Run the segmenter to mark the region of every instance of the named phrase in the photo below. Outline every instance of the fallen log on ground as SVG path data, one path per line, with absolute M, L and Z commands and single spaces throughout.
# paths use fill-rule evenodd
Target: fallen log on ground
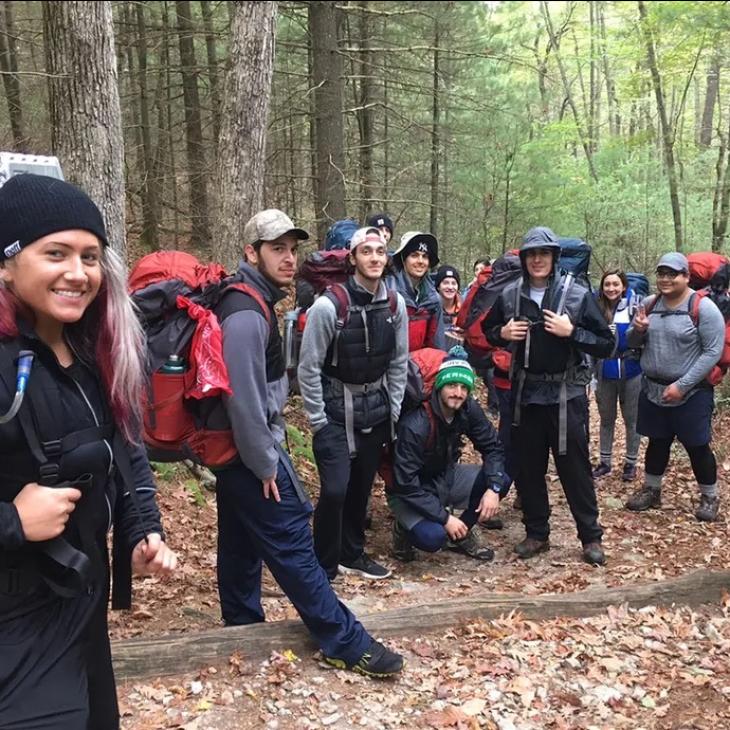
M 359 617 L 367 629 L 376 637 L 413 635 L 434 631 L 470 619 L 489 619 L 515 611 L 530 619 L 548 619 L 561 616 L 572 617 L 590 616 L 603 612 L 609 606 L 626 604 L 634 608 L 651 605 L 666 606 L 674 604 L 688 606 L 718 603 L 724 591 L 730 591 L 730 571 L 698 571 L 676 578 L 654 583 L 607 588 L 596 588 L 574 593 L 529 595 L 513 594 L 494 594 L 457 598 L 380 612 Z M 282 651 L 288 649 L 303 657 L 316 649 L 301 621 L 291 620 L 217 629 L 203 632 L 113 642 L 112 649 L 116 676 L 120 679 L 173 675 L 227 663 L 230 656 L 236 652 L 245 660 L 256 662 L 268 658 L 273 650 Z

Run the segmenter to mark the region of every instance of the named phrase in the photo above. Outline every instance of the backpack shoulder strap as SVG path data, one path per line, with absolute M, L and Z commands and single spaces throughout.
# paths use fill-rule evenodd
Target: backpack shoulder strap
M 351 305 L 351 300 L 349 292 L 344 284 L 339 283 L 335 283 L 328 286 L 324 293 L 332 301 L 336 309 L 337 324 L 336 326 L 338 330 L 343 329 L 349 318 L 349 312 Z
M 388 301 L 391 314 L 396 315 L 398 307 L 397 297 L 397 293 L 391 289 L 387 289 Z
M 224 294 L 232 290 L 240 291 L 253 299 L 260 308 L 262 313 L 266 320 L 268 325 L 271 326 L 271 312 L 268 305 L 260 291 L 255 287 L 244 282 L 236 282 L 226 286 L 222 294 Z
M 659 300 L 661 295 L 654 295 L 649 296 L 645 305 L 644 304 L 645 313 L 647 316 L 651 314 Z
M 691 294 L 688 304 L 688 311 L 691 319 L 695 327 L 699 328 L 699 316 L 701 300 L 707 295 L 706 292 L 696 292 L 696 291 Z

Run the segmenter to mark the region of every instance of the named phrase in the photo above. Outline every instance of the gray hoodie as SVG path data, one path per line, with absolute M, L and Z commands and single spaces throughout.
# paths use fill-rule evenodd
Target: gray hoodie
M 224 358 L 228 372 L 233 395 L 223 398 L 239 455 L 244 464 L 261 480 L 275 477 L 280 457 L 279 448 L 285 437 L 285 424 L 282 413 L 288 396 L 288 377 L 286 373 L 278 380 L 268 383 L 266 375 L 266 352 L 270 331 L 267 321 L 257 310 L 242 310 L 226 316 L 222 325 Z M 242 261 L 239 271 L 245 281 L 259 289 L 265 300 L 273 305 L 284 297 L 284 293 L 270 282 L 252 266 Z

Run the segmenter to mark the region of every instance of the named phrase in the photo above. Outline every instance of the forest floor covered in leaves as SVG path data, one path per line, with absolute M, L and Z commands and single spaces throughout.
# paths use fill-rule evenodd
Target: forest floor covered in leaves
M 232 657 L 227 669 L 202 667 L 193 675 L 121 683 L 119 690 L 125 730 L 160 728 L 317 728 L 321 727 L 424 728 L 730 728 L 730 599 L 723 604 L 692 611 L 685 608 L 631 610 L 619 605 L 592 619 L 558 618 L 537 623 L 514 613 L 497 621 L 459 623 L 450 631 L 387 642 L 404 653 L 408 663 L 402 679 L 381 683 L 329 668 L 313 655 L 273 654 L 267 663 L 251 664 L 244 651 Z M 728 570 L 727 478 L 730 474 L 730 410 L 716 415 L 714 429 L 721 492 L 725 500 L 720 521 L 713 524 L 698 523 L 693 515 L 698 496 L 688 460 L 680 446 L 675 448 L 665 483 L 662 509 L 638 515 L 624 510 L 623 501 L 641 483 L 623 484 L 620 479 L 623 439 L 618 424 L 614 474 L 597 484 L 608 564 L 600 569 L 581 562 L 579 541 L 556 474 L 550 474 L 551 550 L 529 561 L 520 561 L 511 549 L 524 535 L 519 512 L 512 508 L 513 494 L 502 505 L 503 531 L 482 531 L 482 540 L 497 551 L 494 561 L 486 565 L 446 551 L 403 565 L 390 556 L 391 519 L 380 485 L 374 489 L 372 529 L 368 533 L 368 552 L 394 569 L 391 579 L 374 583 L 351 576 L 337 578 L 336 593 L 359 615 L 460 597 L 502 593 L 541 594 L 660 581 L 700 569 Z M 163 582 L 153 578 L 136 581 L 134 610 L 111 616 L 112 639 L 202 631 L 221 626 L 216 587 L 216 499 L 180 467 L 160 474 L 160 501 L 170 542 L 182 560 L 176 576 Z M 317 470 L 309 460 L 308 432 L 295 399 L 288 417 L 298 473 L 316 498 Z M 294 609 L 265 570 L 263 599 L 268 621 L 297 617 Z M 598 423 L 592 406 L 592 453 L 597 454 Z M 463 459 L 474 460 L 467 448 Z

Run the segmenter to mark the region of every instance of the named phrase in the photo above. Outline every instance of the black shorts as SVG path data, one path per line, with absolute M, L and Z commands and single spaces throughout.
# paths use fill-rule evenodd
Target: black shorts
M 640 395 L 638 406 L 637 433 L 655 439 L 671 439 L 675 437 L 686 447 L 702 446 L 711 443 L 711 420 L 714 407 L 714 392 L 712 388 L 700 388 L 684 403 L 678 406 L 659 406 L 651 402 L 642 391 Z

